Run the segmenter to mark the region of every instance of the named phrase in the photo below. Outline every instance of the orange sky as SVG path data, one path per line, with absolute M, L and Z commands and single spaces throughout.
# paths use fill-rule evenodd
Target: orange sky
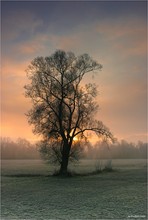
M 86 52 L 103 65 L 102 71 L 95 75 L 94 79 L 89 75 L 85 78 L 84 82 L 92 81 L 98 85 L 99 93 L 97 100 L 100 106 L 100 109 L 96 117 L 109 127 L 115 136 L 120 139 L 135 142 L 139 140 L 147 141 L 147 61 L 146 57 L 147 51 L 146 30 L 147 32 L 146 13 L 146 2 L 118 2 L 115 1 L 111 2 L 14 2 L 2 2 L 2 66 L 1 89 L 1 136 L 8 136 L 14 139 L 21 137 L 32 141 L 38 138 L 32 134 L 32 130 L 28 123 L 25 114 L 31 106 L 30 100 L 24 97 L 24 91 L 23 87 L 27 82 L 25 70 L 29 64 L 31 60 L 37 56 L 46 56 L 51 54 L 57 49 L 62 49 L 68 51 L 72 51 L 77 55 L 81 54 Z

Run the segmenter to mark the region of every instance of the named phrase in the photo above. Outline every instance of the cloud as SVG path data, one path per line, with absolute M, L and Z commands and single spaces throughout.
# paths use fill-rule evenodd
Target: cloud
M 120 56 L 128 57 L 132 55 L 133 56 L 139 56 L 144 55 L 145 57 L 147 50 L 147 27 L 143 20 L 135 17 L 129 19 L 129 17 L 125 18 L 121 17 L 123 18 L 116 21 L 106 21 L 102 23 L 97 24 L 96 29 L 97 32 L 103 36 L 103 38 L 110 43 L 110 47 L 114 48 L 114 50 L 120 51 Z
M 130 134 L 138 133 L 142 132 L 146 132 L 147 122 L 146 123 L 147 113 L 147 94 L 146 83 L 142 81 L 141 82 L 137 80 L 137 83 L 135 80 L 133 83 L 129 82 L 120 83 L 120 85 L 111 85 L 106 84 L 106 86 L 108 85 L 108 88 L 103 88 L 102 94 L 98 98 L 98 102 L 100 105 L 100 110 L 98 114 L 98 118 L 100 118 L 110 127 L 114 134 L 120 137 L 128 136 Z
M 26 136 L 30 136 L 27 121 L 24 114 L 30 107 L 30 101 L 23 96 L 23 87 L 27 80 L 25 70 L 32 59 L 38 56 L 44 56 L 49 55 L 57 49 L 62 49 L 68 51 L 72 51 L 79 55 L 86 52 L 103 65 L 103 69 L 99 74 L 95 76 L 94 81 L 99 84 L 100 96 L 97 98 L 100 105 L 100 110 L 97 116 L 108 126 L 109 126 L 115 135 L 123 138 L 129 135 L 140 134 L 145 133 L 146 115 L 146 29 L 146 25 L 140 17 L 132 16 L 123 14 L 117 19 L 107 16 L 100 19 L 95 18 L 91 19 L 91 14 L 88 23 L 83 18 L 79 24 L 77 19 L 76 25 L 73 17 L 77 16 L 73 13 L 72 27 L 70 27 L 71 22 L 68 22 L 68 26 L 62 26 L 63 22 L 66 25 L 66 18 L 62 17 L 62 21 L 58 22 L 58 19 L 52 20 L 56 13 L 50 21 L 46 20 L 44 16 L 37 16 L 35 12 L 28 11 L 24 9 L 18 11 L 12 10 L 6 15 L 2 22 L 2 87 L 2 100 L 3 122 L 2 126 L 5 127 L 5 131 L 8 135 L 12 134 L 16 136 L 15 131 L 26 132 Z M 87 75 L 85 82 L 92 80 L 91 76 Z M 60 18 L 60 13 L 57 18 Z M 59 23 L 61 26 L 59 29 Z
M 37 18 L 31 11 L 22 9 L 19 9 L 19 11 L 15 10 L 11 10 L 5 17 L 2 17 L 2 41 L 5 40 L 5 41 L 10 40 L 18 40 L 19 37 L 27 37 L 28 33 L 30 35 L 34 35 L 37 28 L 41 27 L 43 23 L 43 21 L 42 20 Z
M 27 83 L 27 79 L 25 71 L 27 64 L 25 61 L 24 63 L 11 61 L 10 59 L 4 59 L 4 61 L 2 63 L 2 68 L 1 87 L 1 94 L 2 98 L 1 102 L 2 108 L 1 106 L 2 112 L 2 113 L 9 114 L 13 117 L 16 118 L 17 115 L 21 115 L 23 118 L 23 114 L 26 112 L 29 105 L 23 94 L 24 92 L 23 86 Z
M 23 44 L 19 43 L 15 50 L 17 50 L 19 54 L 20 53 L 22 54 L 20 55 L 25 55 L 29 57 L 30 55 L 34 55 L 34 56 L 40 53 L 42 52 L 40 51 L 45 51 L 46 45 L 46 44 L 49 40 L 49 39 L 48 35 L 43 34 L 39 34 L 30 39 L 24 42 Z
M 23 87 L 25 83 L 25 78 L 18 75 L 14 76 L 8 75 L 8 71 L 7 74 L 6 78 L 2 80 L 1 95 L 2 100 L 1 101 L 1 135 L 3 136 L 7 136 L 17 139 L 15 138 L 21 137 L 33 139 L 33 135 L 30 126 L 28 126 L 27 117 L 25 117 L 25 114 L 31 107 L 30 101 L 25 98 L 23 94 L 24 92 Z

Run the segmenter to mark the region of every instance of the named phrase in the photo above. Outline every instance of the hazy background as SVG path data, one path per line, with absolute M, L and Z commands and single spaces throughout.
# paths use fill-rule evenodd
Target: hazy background
M 31 106 L 30 100 L 25 98 L 23 94 L 24 92 L 23 87 L 27 80 L 25 70 L 32 59 L 38 56 L 46 56 L 51 54 L 57 49 L 62 49 L 68 51 L 72 51 L 78 55 L 86 52 L 103 65 L 103 70 L 93 77 L 88 75 L 85 79 L 85 82 L 94 81 L 99 87 L 99 92 L 98 101 L 100 105 L 100 110 L 98 113 L 97 118 L 101 120 L 111 129 L 113 133 L 119 140 L 124 139 L 128 141 L 136 142 L 139 140 L 146 142 L 147 138 L 147 95 L 146 56 L 147 44 L 146 39 L 147 35 L 147 18 L 146 13 L 147 5 L 146 1 L 127 1 L 123 2 L 119 1 L 91 2 L 52 2 L 48 1 L 44 2 L 39 1 L 33 2 L 26 1 L 16 2 L 2 2 L 2 85 L 2 101 L 1 105 L 2 117 L 2 136 L 10 136 L 14 141 L 18 137 L 26 138 L 30 141 L 36 141 L 37 137 L 33 135 L 30 127 L 24 114 Z
M 96 142 L 96 144 L 91 144 L 91 143 L 83 145 L 83 150 L 80 155 L 80 159 L 132 159 L 146 159 L 147 157 L 147 143 L 144 143 L 140 141 L 136 144 L 132 143 L 128 143 L 127 141 L 123 140 L 121 141 L 119 143 L 119 141 L 114 144 L 109 144 L 104 141 Z M 20 159 L 40 159 L 42 158 L 40 153 L 39 152 L 37 145 L 35 144 L 30 143 L 29 141 L 25 139 L 19 138 L 15 141 L 13 141 L 9 138 L 2 138 L 1 141 L 1 159 L 15 159 L 13 160 Z

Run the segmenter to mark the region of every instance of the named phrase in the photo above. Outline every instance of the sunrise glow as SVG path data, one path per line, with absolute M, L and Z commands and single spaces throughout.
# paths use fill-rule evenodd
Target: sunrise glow
M 72 139 L 76 142 L 79 140 L 77 139 L 79 138 L 75 137 Z
M 2 73 L 1 88 L 2 99 L 1 106 L 2 119 L 1 123 L 2 127 L 2 132 L 1 136 L 8 136 L 15 140 L 18 137 L 23 137 L 30 140 L 35 140 L 37 137 L 32 132 L 32 128 L 28 123 L 25 114 L 31 107 L 30 100 L 24 97 L 24 86 L 27 82 L 26 72 L 25 71 L 32 60 L 38 56 L 46 56 L 50 55 L 57 49 L 62 49 L 66 51 L 71 51 L 78 55 L 83 53 L 87 53 L 104 66 L 102 70 L 99 74 L 89 74 L 84 78 L 84 83 L 92 82 L 98 85 L 99 94 L 97 99 L 100 109 L 95 118 L 103 121 L 111 130 L 117 138 L 134 142 L 139 140 L 146 141 L 148 136 L 147 135 L 147 62 L 146 56 L 147 52 L 147 28 L 146 1 L 123 1 L 119 2 L 113 1 L 84 2 L 59 2 L 47 1 L 43 3 L 40 1 L 22 1 L 18 2 L 2 1 Z

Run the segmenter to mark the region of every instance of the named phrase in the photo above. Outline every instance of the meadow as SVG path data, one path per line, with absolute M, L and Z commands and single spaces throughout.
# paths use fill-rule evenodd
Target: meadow
M 78 173 L 78 175 L 68 178 L 53 177 L 52 174 L 56 168 L 46 164 L 40 160 L 2 160 L 1 163 L 1 219 L 5 220 L 22 219 L 46 220 L 47 219 L 118 219 L 147 219 L 147 193 L 146 189 L 147 177 L 147 164 L 146 160 L 138 159 L 118 160 L 116 159 L 112 161 L 113 172 L 103 172 L 96 175 L 85 175 L 99 168 L 105 166 L 106 160 L 97 161 L 93 160 L 82 160 L 77 164 L 69 167 L 70 169 Z

